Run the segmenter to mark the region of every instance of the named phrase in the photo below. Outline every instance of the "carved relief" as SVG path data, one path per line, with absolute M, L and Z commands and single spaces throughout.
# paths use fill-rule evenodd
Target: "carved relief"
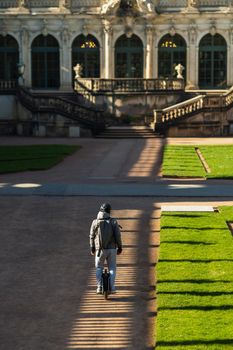
M 122 13 L 136 12 L 143 13 L 153 13 L 154 11 L 154 5 L 152 0 L 111 0 L 102 5 L 101 9 L 101 13 L 104 14 L 112 14 L 116 13 L 117 10 L 121 10 Z
M 195 25 L 191 25 L 189 32 L 189 39 L 191 44 L 194 45 L 196 42 L 197 35 L 196 31 L 196 27 Z

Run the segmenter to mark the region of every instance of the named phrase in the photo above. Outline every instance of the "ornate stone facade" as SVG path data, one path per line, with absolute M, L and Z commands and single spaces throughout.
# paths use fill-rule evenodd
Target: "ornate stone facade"
M 218 72 L 226 76 L 224 85 L 214 86 L 219 88 L 233 85 L 233 1 L 229 0 L 175 0 L 171 1 L 165 0 L 75 0 L 0 0 L 0 37 L 10 36 L 16 40 L 19 50 L 19 61 L 25 65 L 24 80 L 26 86 L 32 87 L 32 76 L 36 73 L 31 52 L 34 40 L 41 35 L 45 37 L 52 36 L 57 43 L 57 51 L 53 48 L 59 56 L 60 90 L 72 89 L 73 83 L 73 66 L 79 63 L 72 61 L 73 44 L 75 39 L 81 35 L 94 37 L 99 44 L 100 78 L 111 79 L 115 78 L 115 67 L 117 57 L 115 53 L 117 40 L 124 34 L 129 39 L 135 36 L 139 38 L 142 44 L 142 50 L 141 63 L 143 67 L 142 77 L 148 79 L 154 79 L 161 76 L 161 61 L 160 48 L 169 51 L 169 42 L 163 43 L 162 39 L 169 35 L 175 40 L 181 37 L 185 46 L 185 63 L 179 61 L 179 53 L 174 59 L 174 64 L 182 64 L 184 68 L 186 85 L 192 88 L 200 86 L 200 67 L 201 63 L 200 52 L 200 44 L 202 39 L 209 34 L 213 37 L 220 35 L 225 43 L 226 51 L 226 61 L 223 65 L 224 72 Z M 203 49 L 203 61 L 205 58 L 205 50 Z M 123 9 L 119 15 L 118 9 Z M 177 45 L 174 40 L 173 47 Z M 124 12 L 126 8 L 131 9 Z

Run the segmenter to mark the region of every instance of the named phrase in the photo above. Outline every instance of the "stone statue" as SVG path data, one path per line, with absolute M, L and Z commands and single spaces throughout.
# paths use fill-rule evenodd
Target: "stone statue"
M 138 7 L 141 11 L 142 12 L 153 13 L 154 11 L 154 5 L 152 0 L 137 0 L 137 3 Z
M 115 10 L 120 4 L 120 0 L 111 0 L 107 2 L 108 3 L 102 5 L 101 12 L 102 14 L 106 14 Z
M 81 64 L 77 63 L 77 65 L 73 67 L 73 69 L 75 72 L 75 79 L 81 78 L 82 72 L 83 69 Z
M 111 0 L 106 3 L 102 5 L 101 12 L 103 14 L 107 14 L 113 12 L 114 12 L 120 7 L 124 8 L 128 8 L 129 7 L 133 9 L 137 9 L 138 12 L 147 13 L 153 13 L 154 11 L 154 7 L 153 0 Z
M 184 79 L 183 74 L 182 76 L 183 69 L 184 71 L 184 66 L 183 65 L 179 63 L 179 64 L 175 66 L 175 69 L 177 73 L 177 79 Z

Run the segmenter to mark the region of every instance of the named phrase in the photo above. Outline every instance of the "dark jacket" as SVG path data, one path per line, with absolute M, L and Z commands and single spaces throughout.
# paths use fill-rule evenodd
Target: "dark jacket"
M 103 249 L 111 249 L 122 248 L 121 234 L 119 226 L 116 219 L 110 217 L 108 213 L 100 211 L 97 216 L 97 219 L 94 219 L 91 226 L 90 231 L 90 247 L 93 248 L 93 246 L 96 250 Z M 99 231 L 103 232 L 104 231 L 103 226 L 105 225 L 105 221 L 112 223 L 109 225 L 107 225 L 110 231 L 105 233 L 107 234 L 102 236 L 102 242 L 99 236 Z

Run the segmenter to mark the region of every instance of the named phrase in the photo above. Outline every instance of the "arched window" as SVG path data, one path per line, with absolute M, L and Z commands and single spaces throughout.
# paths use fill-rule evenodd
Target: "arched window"
M 18 76 L 18 70 L 17 65 L 19 62 L 19 50 L 17 41 L 11 36 L 9 35 L 4 36 L 0 35 L 0 63 L 1 61 L 0 68 L 0 79 L 3 80 L 16 80 Z
M 199 46 L 199 86 L 202 88 L 226 88 L 227 72 L 227 47 L 225 39 L 221 35 L 217 34 L 213 36 L 210 34 L 206 34 L 201 40 Z
M 126 35 L 122 35 L 116 42 L 115 47 L 115 78 L 143 78 L 143 45 L 141 40 L 138 36 L 132 35 L 129 39 Z
M 159 78 L 176 78 L 177 74 L 175 70 L 175 66 L 180 63 L 186 68 L 186 48 L 186 44 L 184 39 L 180 35 L 176 34 L 173 36 L 167 34 L 160 40 L 158 48 L 158 74 Z M 186 69 L 185 69 L 183 74 L 185 79 Z
M 99 44 L 97 40 L 94 36 L 90 35 L 85 36 L 81 34 L 73 41 L 72 50 L 72 68 L 78 64 L 82 65 L 82 77 L 100 77 L 100 53 Z
M 57 41 L 53 36 L 49 35 L 45 36 L 41 35 L 34 39 L 32 46 L 32 87 L 37 88 L 58 88 L 60 85 L 60 74 L 59 45 Z

